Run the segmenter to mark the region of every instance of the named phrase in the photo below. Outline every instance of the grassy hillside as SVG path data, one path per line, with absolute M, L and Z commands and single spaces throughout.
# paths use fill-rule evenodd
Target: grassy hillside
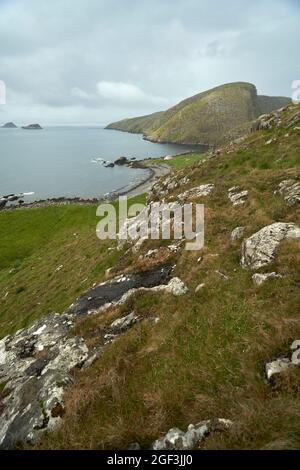
M 160 142 L 170 142 L 188 144 L 197 144 L 218 145 L 225 141 L 231 140 L 244 133 L 245 129 L 249 128 L 249 122 L 262 114 L 287 105 L 290 100 L 287 98 L 258 96 L 254 85 L 240 82 L 224 85 L 196 95 L 183 101 L 166 111 L 138 118 L 128 119 L 107 125 L 107 129 L 116 129 L 131 132 L 143 133 L 147 139 Z
M 0 212 L 0 235 L 1 239 L 0 262 L 0 338 L 30 324 L 34 320 L 41 316 L 54 311 L 61 312 L 69 306 L 77 296 L 83 292 L 94 283 L 104 278 L 105 270 L 115 264 L 116 260 L 121 254 L 108 249 L 114 245 L 111 241 L 100 241 L 96 236 L 96 225 L 99 220 L 96 216 L 96 205 L 62 205 L 42 208 L 7 211 Z M 143 202 L 144 197 L 136 197 L 131 199 L 132 203 L 137 202 Z
M 283 242 L 276 259 L 268 271 L 275 270 L 286 277 L 272 281 L 259 288 L 253 286 L 252 274 L 239 266 L 240 242 L 230 243 L 230 233 L 236 226 L 245 225 L 247 237 L 262 227 L 276 221 L 300 221 L 300 205 L 289 208 L 274 191 L 283 179 L 294 177 L 299 179 L 300 156 L 300 133 L 294 129 L 300 121 L 300 109 L 293 107 L 283 113 L 283 125 L 275 130 L 255 132 L 242 145 L 221 149 L 221 155 L 203 164 L 180 170 L 176 177 L 189 176 L 190 182 L 184 190 L 201 183 L 215 182 L 216 192 L 205 201 L 206 211 L 205 247 L 201 254 L 203 260 L 198 264 L 199 252 L 180 251 L 177 255 L 175 273 L 189 286 L 189 294 L 180 298 L 150 294 L 139 295 L 120 308 L 111 311 L 109 318 L 100 315 L 79 323 L 77 332 L 92 341 L 97 340 L 97 332 L 114 318 L 134 310 L 140 315 L 159 317 L 160 321 L 155 325 L 145 321 L 137 325 L 127 334 L 118 339 L 88 371 L 76 373 L 77 383 L 66 395 L 67 412 L 64 425 L 61 430 L 46 437 L 39 446 L 44 448 L 126 448 L 131 442 L 138 441 L 144 448 L 174 425 L 185 429 L 189 423 L 217 416 L 231 419 L 235 424 L 231 431 L 208 438 L 203 448 L 300 448 L 300 369 L 288 372 L 278 389 L 273 389 L 264 381 L 263 364 L 285 350 L 293 340 L 300 337 L 300 249 L 299 242 Z M 248 202 L 243 206 L 233 207 L 227 197 L 227 189 L 237 184 L 249 190 Z M 146 243 L 139 253 L 130 257 L 127 267 L 137 270 L 141 258 L 149 249 L 160 245 L 159 241 Z M 196 294 L 195 289 L 200 282 L 206 286 Z M 170 193 L 175 199 L 180 188 Z M 295 114 L 297 119 L 291 127 L 291 120 Z M 220 271 L 229 278 L 223 278 L 216 272 Z M 267 145 L 271 138 L 277 140 Z
M 114 129 L 121 130 L 126 132 L 135 133 L 143 133 L 145 129 L 155 128 L 159 127 L 161 123 L 161 118 L 163 117 L 164 111 L 160 112 L 154 113 L 153 114 L 135 118 L 127 119 L 122 120 L 117 123 L 108 125 L 106 129 Z
M 172 427 L 186 429 L 189 424 L 216 417 L 231 419 L 234 424 L 227 433 L 216 433 L 207 438 L 201 448 L 210 449 L 300 448 L 300 367 L 288 370 L 273 388 L 265 381 L 264 364 L 288 350 L 292 341 L 300 338 L 300 241 L 283 241 L 274 262 L 263 271 L 275 271 L 284 277 L 271 280 L 259 288 L 254 285 L 251 272 L 239 266 L 241 241 L 230 242 L 231 231 L 238 226 L 245 226 L 245 238 L 272 222 L 300 222 L 300 205 L 287 206 L 282 196 L 274 193 L 281 181 L 289 178 L 300 179 L 300 106 L 291 106 L 282 113 L 282 124 L 272 129 L 253 133 L 242 144 L 223 147 L 215 157 L 203 163 L 195 159 L 192 166 L 185 167 L 174 173 L 174 179 L 189 178 L 184 187 L 170 190 L 168 198 L 174 201 L 179 193 L 204 183 L 215 183 L 215 189 L 210 197 L 194 200 L 205 204 L 205 245 L 201 252 L 189 252 L 183 249 L 171 255 L 175 266 L 174 275 L 182 279 L 190 289 L 186 295 L 177 298 L 165 293 L 141 293 L 105 313 L 77 320 L 76 334 L 83 336 L 89 345 L 98 344 L 100 332 L 116 318 L 134 311 L 145 319 L 110 345 L 89 369 L 74 371 L 75 384 L 65 394 L 66 411 L 63 425 L 59 430 L 45 436 L 35 448 L 86 449 L 125 449 L 136 440 L 144 448 Z M 31 317 L 43 314 L 37 302 L 42 302 L 45 313 L 50 309 L 63 310 L 73 296 L 104 277 L 104 267 L 115 264 L 117 273 L 157 264 L 168 255 L 165 244 L 159 241 L 147 241 L 137 253 L 111 252 L 94 237 L 94 207 L 83 206 L 42 209 L 36 212 L 23 210 L 0 214 L 3 242 L 1 271 L 1 324 L 8 332 L 8 322 Z M 228 199 L 228 189 L 236 184 L 249 191 L 247 203 L 234 207 Z M 145 257 L 148 249 L 160 248 L 154 258 Z M 48 220 L 55 230 L 50 233 L 40 226 Z M 64 264 L 64 270 L 53 273 L 60 264 Z M 156 324 L 146 320 L 154 317 L 160 319 Z M 18 273 L 9 274 L 10 269 L 15 266 Z M 198 284 L 206 284 L 201 290 L 195 291 Z

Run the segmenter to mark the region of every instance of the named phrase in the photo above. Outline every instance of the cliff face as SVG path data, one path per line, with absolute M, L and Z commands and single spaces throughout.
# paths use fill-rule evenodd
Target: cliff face
M 291 101 L 287 98 L 258 96 L 255 85 L 243 82 L 224 85 L 196 95 L 183 101 L 164 112 L 155 113 L 150 115 L 131 119 L 127 119 L 108 125 L 106 129 L 113 129 L 137 133 L 143 133 L 147 139 L 159 142 L 169 142 L 185 144 L 198 144 L 217 145 L 239 136 L 250 128 L 250 122 L 262 114 L 284 106 Z

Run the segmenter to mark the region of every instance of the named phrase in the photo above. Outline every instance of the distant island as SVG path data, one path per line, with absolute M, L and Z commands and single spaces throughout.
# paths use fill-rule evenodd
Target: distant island
M 17 126 L 12 122 L 8 122 L 1 126 L 3 128 L 17 128 Z
M 186 99 L 178 104 L 165 111 L 161 111 L 150 115 L 127 119 L 109 124 L 105 129 L 112 129 L 135 133 L 142 133 L 145 139 L 153 142 L 185 144 L 202 144 L 214 146 L 235 140 L 251 130 L 251 123 L 261 115 L 286 106 L 291 102 L 291 98 L 281 97 L 258 96 L 256 87 L 252 83 L 237 82 L 219 86 Z
M 39 130 L 43 128 L 38 124 L 29 124 L 31 125 L 23 126 L 22 125 L 22 129 L 29 130 Z

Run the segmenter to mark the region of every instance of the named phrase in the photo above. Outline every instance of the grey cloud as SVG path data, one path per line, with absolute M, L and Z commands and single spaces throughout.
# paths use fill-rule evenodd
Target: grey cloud
M 291 95 L 290 85 L 297 77 L 300 9 L 298 2 L 283 0 L 255 0 L 251 2 L 244 0 L 229 0 L 225 3 L 218 0 L 78 0 L 0 0 L 0 79 L 5 81 L 7 86 L 7 105 L 1 108 L 1 120 L 27 120 L 33 116 L 44 123 L 102 123 L 128 116 L 156 111 L 175 103 L 180 99 L 222 83 L 241 80 L 252 81 L 262 93 Z

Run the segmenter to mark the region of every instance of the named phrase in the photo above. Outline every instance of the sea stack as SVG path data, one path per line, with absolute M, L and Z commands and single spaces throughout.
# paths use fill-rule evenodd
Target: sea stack
M 38 124 L 29 124 L 31 125 L 23 126 L 22 125 L 22 129 L 31 130 L 39 130 L 43 128 Z
M 17 127 L 13 122 L 10 122 L 6 123 L 2 126 L 0 127 L 5 128 L 17 128 Z

